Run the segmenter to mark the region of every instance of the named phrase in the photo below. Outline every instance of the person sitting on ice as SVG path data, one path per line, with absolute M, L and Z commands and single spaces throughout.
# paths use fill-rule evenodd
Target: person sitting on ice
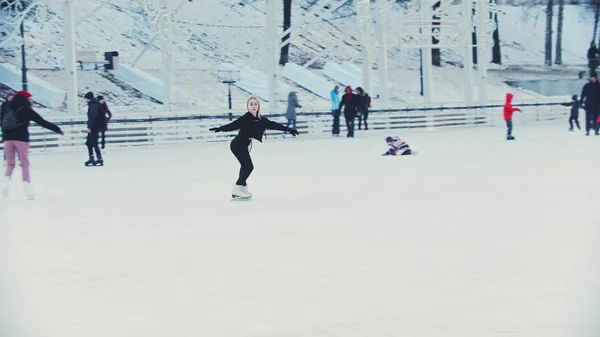
M 386 142 L 390 148 L 381 156 L 394 155 L 410 155 L 413 153 L 409 146 L 405 141 L 400 138 L 396 136 L 389 136 L 386 138 Z

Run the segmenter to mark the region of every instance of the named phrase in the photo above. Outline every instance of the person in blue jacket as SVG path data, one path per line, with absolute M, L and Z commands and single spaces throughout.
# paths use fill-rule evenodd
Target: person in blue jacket
M 332 131 L 333 136 L 339 136 L 340 130 L 340 115 L 341 113 L 339 109 L 340 101 L 339 91 L 339 87 L 337 84 L 330 93 L 332 105 L 331 108 L 333 118 L 333 122 Z

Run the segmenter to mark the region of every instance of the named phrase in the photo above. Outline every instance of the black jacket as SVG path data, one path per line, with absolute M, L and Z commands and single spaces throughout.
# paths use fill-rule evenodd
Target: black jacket
M 568 103 L 564 103 L 561 105 L 566 106 L 571 106 L 571 111 L 570 115 L 574 117 L 576 117 L 579 115 L 580 103 L 579 101 L 575 100 Z
M 97 99 L 93 98 L 88 103 L 88 113 L 87 111 L 88 118 L 87 125 L 88 129 L 99 129 L 104 127 L 105 123 L 105 118 L 99 103 Z
M 598 49 L 596 48 L 590 48 L 588 49 L 587 58 L 589 59 L 593 59 L 598 58 Z
M 588 81 L 583 87 L 581 95 L 580 102 L 585 104 L 585 111 L 591 110 L 597 112 L 600 108 L 600 82 L 593 83 Z
M 262 138 L 266 129 L 269 129 L 283 131 L 292 132 L 293 130 L 284 126 L 284 125 L 274 122 L 263 116 L 255 117 L 249 112 L 248 112 L 233 122 L 217 128 L 214 130 L 219 132 L 226 131 L 231 131 L 240 130 L 237 137 L 240 137 L 245 139 L 254 138 L 261 142 L 262 142 Z
M 62 130 L 56 125 L 43 119 L 40 115 L 33 110 L 29 101 L 24 96 L 16 95 L 10 103 L 11 108 L 17 113 L 19 124 L 23 123 L 22 125 L 12 130 L 3 130 L 3 141 L 17 141 L 30 142 L 28 128 L 31 121 L 35 122 L 42 127 L 60 134 Z M 0 124 L 6 111 L 3 103 L 3 108 L 1 109 Z
M 347 95 L 349 94 L 344 94 L 341 99 L 339 107 L 339 110 L 342 111 L 342 107 L 344 107 L 343 112 L 345 117 L 348 118 L 352 118 L 356 117 L 356 112 L 357 108 L 360 104 L 360 99 L 358 95 L 353 94 Z

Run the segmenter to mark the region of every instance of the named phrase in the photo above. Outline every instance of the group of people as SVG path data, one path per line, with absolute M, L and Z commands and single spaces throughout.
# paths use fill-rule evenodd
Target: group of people
M 574 125 L 581 131 L 581 127 L 579 121 L 579 109 L 583 108 L 585 111 L 585 126 L 586 136 L 590 136 L 590 131 L 595 131 L 595 135 L 600 135 L 600 82 L 598 82 L 596 73 L 592 73 L 589 82 L 583 86 L 581 96 L 578 100 L 578 95 L 573 95 L 571 102 L 562 103 L 563 106 L 570 106 L 571 108 L 569 119 L 569 131 L 574 131 Z M 514 112 L 521 111 L 520 109 L 512 106 L 513 94 L 507 92 L 503 113 L 507 128 L 507 140 L 514 140 L 515 138 L 512 134 L 513 128 L 513 124 L 512 120 Z
M 2 140 L 4 144 L 4 158 L 6 163 L 1 194 L 5 199 L 9 194 L 13 172 L 15 168 L 17 155 L 21 166 L 23 186 L 27 199 L 34 199 L 35 194 L 31 184 L 31 180 L 29 156 L 30 138 L 29 130 L 30 122 L 34 122 L 44 128 L 64 136 L 64 132 L 57 125 L 46 120 L 42 117 L 32 108 L 33 102 L 32 94 L 26 91 L 9 91 L 4 102 L 0 107 L 0 127 L 2 131 Z M 85 99 L 88 104 L 87 137 L 86 145 L 91 158 L 84 165 L 103 165 L 101 152 L 98 143 L 98 139 L 102 133 L 102 148 L 105 148 L 105 133 L 107 129 L 108 121 L 112 115 L 103 97 L 94 98 L 93 93 L 89 92 L 85 95 Z M 92 150 L 95 150 L 98 160 L 93 159 Z
M 346 86 L 344 93 L 340 98 L 340 88 L 336 85 L 331 92 L 331 100 L 332 104 L 331 108 L 333 117 L 332 135 L 336 137 L 340 135 L 340 116 L 342 112 L 344 116 L 347 128 L 347 138 L 354 138 L 355 120 L 358 117 L 358 129 L 361 130 L 363 122 L 365 130 L 368 130 L 368 120 L 369 110 L 371 106 L 371 98 L 361 87 L 357 87 L 354 91 L 350 85 Z
M 600 82 L 598 82 L 597 75 L 593 73 L 589 82 L 584 85 L 579 100 L 577 95 L 573 95 L 571 102 L 565 103 L 562 105 L 571 107 L 571 110 L 569 118 L 569 132 L 574 130 L 573 123 L 580 131 L 581 129 L 579 121 L 579 109 L 583 108 L 585 111 L 585 127 L 586 135 L 589 136 L 591 130 L 595 131 L 595 135 L 600 135 Z

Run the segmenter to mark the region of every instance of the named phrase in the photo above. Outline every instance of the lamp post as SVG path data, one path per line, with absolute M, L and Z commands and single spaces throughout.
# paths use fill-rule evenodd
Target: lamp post
M 24 21 L 28 15 L 34 15 L 37 20 L 43 22 L 47 13 L 46 3 L 40 2 L 35 2 L 26 7 L 22 0 L 0 0 L 0 29 L 4 32 L 9 32 L 7 37 L 0 41 L 0 48 L 4 48 L 7 43 L 15 39 L 20 35 L 21 43 L 21 53 L 22 89 L 26 91 L 28 90 L 27 79 L 27 75 L 25 43 L 25 36 Z
M 239 69 L 237 69 L 232 65 L 223 65 L 223 67 L 217 71 L 218 78 L 220 82 L 228 84 L 228 105 L 230 110 L 229 115 L 230 120 L 232 120 L 232 112 L 231 114 L 232 106 L 232 102 L 231 85 L 235 83 L 240 80 L 240 73 Z

